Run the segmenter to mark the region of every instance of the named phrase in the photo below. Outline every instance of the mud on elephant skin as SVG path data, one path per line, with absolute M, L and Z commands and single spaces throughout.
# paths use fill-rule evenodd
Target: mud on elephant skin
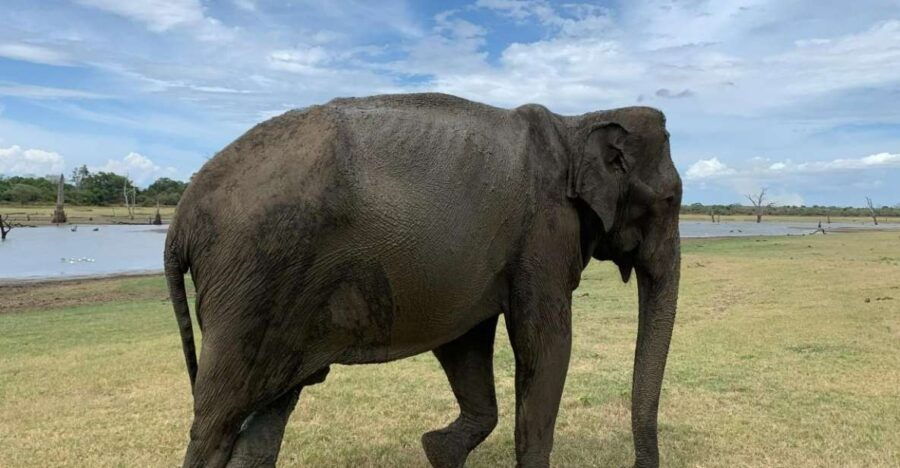
M 634 270 L 639 290 L 639 327 L 634 363 L 632 421 L 637 466 L 657 467 L 657 407 L 677 303 L 680 257 L 677 219 L 682 186 L 670 156 L 664 116 L 657 110 L 640 106 L 561 117 L 538 105 L 501 109 L 442 94 L 410 94 L 334 100 L 326 104 L 289 112 L 258 125 L 210 159 L 196 175 L 180 202 L 166 241 L 165 266 L 194 395 L 194 416 L 184 467 L 272 466 L 276 461 L 284 428 L 303 387 L 322 381 L 330 365 L 386 362 L 433 350 L 445 372 L 460 406 L 460 415 L 450 426 L 425 434 L 421 440 L 431 463 L 439 467 L 463 466 L 469 453 L 495 428 L 497 417 L 492 361 L 496 318 L 503 313 L 515 359 L 516 418 L 515 447 L 518 466 L 547 466 L 570 354 L 572 293 L 591 258 L 616 262 L 626 282 Z M 183 281 L 188 270 L 196 286 L 196 316 L 204 337 L 198 362 Z

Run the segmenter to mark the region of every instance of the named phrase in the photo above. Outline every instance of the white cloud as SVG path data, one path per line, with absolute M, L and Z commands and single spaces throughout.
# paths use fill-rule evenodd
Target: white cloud
M 772 19 L 760 15 L 758 7 L 763 11 L 770 8 L 778 1 L 764 0 L 696 0 L 685 2 L 666 0 L 647 0 L 640 2 L 635 2 L 625 11 L 624 20 L 627 25 L 641 31 L 635 38 L 639 43 L 641 48 L 652 49 L 660 49 L 724 41 Z
M 720 161 L 716 157 L 698 161 L 689 167 L 686 173 L 686 179 L 691 180 L 708 179 L 737 174 L 736 171 Z
M 59 154 L 55 152 L 38 149 L 24 149 L 17 145 L 14 145 L 7 148 L 0 148 L 0 174 L 7 175 L 39 175 L 54 174 L 62 172 L 64 168 L 64 158 Z
M 421 38 L 412 46 L 407 48 L 406 57 L 389 65 L 386 69 L 402 76 L 423 75 L 434 77 L 434 81 L 448 81 L 458 76 L 480 76 L 490 72 L 486 62 L 487 54 L 480 50 L 485 44 L 486 29 L 455 16 L 459 13 L 454 10 L 442 12 L 434 16 L 435 25 L 430 34 Z M 440 83 L 429 83 L 430 90 L 441 89 Z
M 0 53 L 34 61 L 78 64 L 79 90 L 36 86 L 76 87 L 60 82 L 0 83 L 0 94 L 30 98 L 61 118 L 104 123 L 90 128 L 124 140 L 105 154 L 123 155 L 135 147 L 132 135 L 162 140 L 177 135 L 171 143 L 195 154 L 211 154 L 247 126 L 282 109 L 324 102 L 335 96 L 417 91 L 442 91 L 505 107 L 536 101 L 564 114 L 637 104 L 659 107 L 667 113 L 676 162 L 686 169 L 702 155 L 706 163 L 690 168 L 694 187 L 705 186 L 710 199 L 732 188 L 716 181 L 748 178 L 779 190 L 778 180 L 821 179 L 816 190 L 850 184 L 865 167 L 892 167 L 894 157 L 835 159 L 843 156 L 898 149 L 894 129 L 900 119 L 894 100 L 900 81 L 900 5 L 894 0 L 873 0 L 847 16 L 846 7 L 833 2 L 760 0 L 646 0 L 639 2 L 601 2 L 609 8 L 547 0 L 469 0 L 466 5 L 425 19 L 407 0 L 363 1 L 302 0 L 291 7 L 260 0 L 150 0 L 142 3 L 113 0 L 73 0 L 46 8 L 22 0 L 15 27 L 0 37 Z M 75 151 L 76 137 L 60 147 L 59 132 L 47 131 L 50 139 L 14 140 L 22 146 L 65 148 L 66 158 L 104 164 L 92 150 Z M 117 100 L 103 106 L 71 100 L 102 94 Z M 885 191 L 896 189 L 897 170 L 885 171 Z M 140 150 L 175 161 L 170 153 L 141 145 Z M 172 162 L 184 171 L 203 162 L 200 157 L 185 164 Z M 811 201 L 820 202 L 809 190 L 811 181 L 801 190 Z M 770 160 L 750 163 L 753 154 L 766 154 Z
M 112 13 L 144 24 L 151 30 L 157 32 L 165 31 L 175 26 L 190 23 L 198 23 L 204 19 L 203 8 L 199 0 L 149 0 L 133 1 L 111 0 L 76 0 L 80 4 Z
M 71 65 L 72 61 L 66 54 L 46 47 L 23 43 L 4 43 L 0 45 L 0 57 L 7 58 L 41 64 L 56 65 Z
M 749 167 L 736 169 L 728 166 L 716 157 L 698 160 L 686 170 L 686 180 L 697 180 L 723 177 L 732 179 L 775 178 L 798 174 L 818 174 L 832 172 L 842 172 L 884 168 L 900 168 L 900 153 L 892 153 L 882 152 L 863 157 L 855 158 L 841 158 L 830 160 L 796 163 L 789 159 L 768 164 L 768 158 L 754 158 L 750 160 L 753 164 Z
M 555 29 L 561 36 L 580 37 L 592 36 L 596 38 L 613 31 L 615 24 L 609 11 L 605 8 L 590 4 L 582 3 L 564 3 L 558 6 L 559 10 L 563 10 L 570 15 L 564 16 L 562 11 L 558 11 L 551 2 L 544 0 L 476 0 L 475 7 L 491 10 L 521 23 L 532 18 L 543 26 Z
M 329 55 L 323 47 L 315 46 L 310 47 L 300 47 L 290 50 L 277 50 L 270 53 L 268 57 L 268 61 L 269 65 L 272 69 L 302 74 L 320 74 L 326 71 L 322 66 L 327 63 L 330 59 Z
M 782 191 L 777 191 L 771 193 L 767 192 L 768 200 L 776 205 L 785 206 L 801 206 L 805 204 L 804 197 L 798 193 Z
M 546 1 L 540 0 L 477 0 L 475 4 L 478 7 L 493 10 L 519 21 L 534 17 L 543 22 L 553 21 L 559 18 L 555 11 Z
M 859 161 L 865 166 L 887 165 L 896 166 L 900 166 L 900 154 L 894 154 L 883 152 L 864 157 Z
M 779 67 L 780 77 L 789 92 L 801 94 L 821 93 L 850 88 L 856 88 L 900 81 L 900 20 L 889 20 L 877 24 L 866 30 L 856 33 L 827 39 L 819 38 L 797 41 L 793 50 L 765 61 L 762 65 Z
M 138 185 L 143 186 L 147 185 L 157 178 L 162 177 L 175 177 L 177 170 L 172 167 L 161 167 L 148 158 L 136 152 L 131 152 L 120 160 L 109 159 L 105 165 L 98 167 L 92 167 L 91 170 L 95 172 L 110 172 L 129 177 Z
M 881 152 L 862 157 L 812 161 L 797 163 L 790 159 L 772 162 L 769 158 L 754 157 L 749 160 L 747 165 L 740 167 L 731 167 L 715 158 L 698 160 L 687 169 L 685 179 L 693 189 L 707 189 L 712 186 L 727 189 L 740 198 L 747 194 L 757 194 L 763 186 L 768 188 L 767 199 L 779 205 L 793 205 L 798 206 L 804 204 L 805 198 L 798 190 L 835 190 L 843 192 L 874 189 L 882 186 L 882 182 L 878 179 L 886 170 L 900 168 L 900 154 Z
M 813 161 L 801 163 L 795 163 L 790 160 L 771 164 L 768 168 L 771 171 L 785 173 L 815 173 L 858 170 L 874 168 L 900 168 L 900 153 L 896 154 L 882 152 L 858 158 L 842 158 L 825 161 Z
M 257 11 L 257 6 L 255 0 L 232 0 L 232 3 L 238 8 L 247 11 Z
M 4 83 L 0 82 L 0 95 L 19 97 L 24 97 L 34 99 L 99 99 L 109 97 L 104 95 L 82 90 L 28 85 L 13 83 Z

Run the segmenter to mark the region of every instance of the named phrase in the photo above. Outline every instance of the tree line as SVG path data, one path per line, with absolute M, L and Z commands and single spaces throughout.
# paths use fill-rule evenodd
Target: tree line
M 123 188 L 127 188 L 128 194 L 134 193 L 134 203 L 143 206 L 153 206 L 158 202 L 162 205 L 176 206 L 188 183 L 164 177 L 157 179 L 145 189 L 138 189 L 128 177 L 109 172 L 91 172 L 84 165 L 72 171 L 65 183 L 65 202 L 74 205 L 118 205 L 123 203 Z M 5 177 L 0 174 L 0 202 L 24 203 L 55 203 L 59 176 L 51 175 L 43 177 Z M 826 216 L 869 217 L 877 210 L 879 216 L 900 217 L 900 203 L 893 206 L 869 207 L 807 206 L 781 206 L 769 204 L 765 206 L 765 215 L 800 216 Z M 740 215 L 749 216 L 758 215 L 763 205 L 757 206 L 756 200 L 748 196 L 754 202 L 753 206 L 737 204 L 716 204 L 708 205 L 697 203 L 682 206 L 681 213 L 707 215 Z
M 162 205 L 176 205 L 186 187 L 187 183 L 164 177 L 157 179 L 145 189 L 138 189 L 130 178 L 109 172 L 90 172 L 85 165 L 73 170 L 65 184 L 65 203 L 76 205 L 115 205 L 123 203 L 123 189 L 134 194 L 134 204 L 153 207 L 158 202 Z M 58 174 L 42 177 L 22 177 L 18 176 L 8 177 L 0 176 L 0 202 L 24 203 L 55 203 L 59 178 Z
M 799 216 L 870 217 L 872 213 L 869 207 L 846 207 L 814 205 L 810 206 L 790 206 L 772 205 L 765 207 L 765 214 L 772 216 Z M 695 203 L 682 206 L 681 213 L 688 214 L 696 214 L 709 216 L 710 214 L 727 216 L 731 215 L 756 216 L 759 210 L 756 206 L 752 206 L 737 204 L 717 204 L 707 205 L 700 203 Z M 872 207 L 877 212 L 879 216 L 894 217 L 900 216 L 900 203 L 893 206 Z

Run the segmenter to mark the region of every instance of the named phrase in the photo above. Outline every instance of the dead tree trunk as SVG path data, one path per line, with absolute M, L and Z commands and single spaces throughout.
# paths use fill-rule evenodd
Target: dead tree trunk
M 128 196 L 127 183 L 123 183 L 123 197 L 125 208 L 126 206 L 126 211 L 130 214 L 131 211 L 130 208 Z
M 871 199 L 867 196 L 866 198 L 867 204 L 869 211 L 874 223 L 874 225 L 878 226 L 877 214 L 873 203 Z
M 134 212 L 133 208 L 134 202 L 134 190 L 132 187 L 131 194 L 131 199 L 129 199 L 129 193 L 127 179 L 123 186 L 123 190 L 124 202 L 130 218 L 132 221 L 134 218 Z
M 746 195 L 746 198 L 751 201 L 756 217 L 756 223 L 761 223 L 761 220 L 767 209 L 774 205 L 774 203 L 765 203 L 765 198 L 766 190 L 764 187 L 757 196 Z
M 156 225 L 160 225 L 162 224 L 159 201 L 157 200 L 155 217 L 154 218 L 152 224 Z
M 57 224 L 66 223 L 67 221 L 67 217 L 64 210 L 64 177 L 61 173 L 58 184 L 58 189 L 56 205 L 55 210 L 52 216 L 51 223 Z
M 12 228 L 12 224 L 9 222 L 9 214 L 4 216 L 0 216 L 0 240 L 5 241 L 8 233 Z

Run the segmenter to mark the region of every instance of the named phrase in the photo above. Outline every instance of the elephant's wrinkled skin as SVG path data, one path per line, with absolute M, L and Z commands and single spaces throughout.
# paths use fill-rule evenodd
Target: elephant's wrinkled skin
M 469 452 L 491 432 L 497 421 L 492 365 L 493 338 L 499 313 L 504 313 L 516 361 L 516 455 L 519 466 L 548 466 L 554 427 L 569 360 L 571 337 L 570 298 L 590 257 L 616 262 L 625 280 L 636 270 L 640 304 L 632 399 L 632 417 L 637 467 L 658 466 L 656 410 L 676 308 L 680 258 L 677 219 L 682 185 L 670 157 L 664 116 L 655 109 L 635 107 L 563 117 L 535 104 L 504 110 L 441 94 L 413 94 L 339 100 L 278 116 L 255 127 L 211 159 L 193 179 L 178 208 L 166 242 L 166 270 L 193 387 L 195 410 L 184 466 L 272 466 L 276 460 L 285 424 L 303 386 L 323 381 L 331 364 L 378 363 L 433 351 L 444 369 L 460 405 L 460 417 L 446 428 L 425 434 L 421 440 L 433 466 L 462 466 Z M 197 317 L 203 332 L 202 351 L 197 365 L 183 280 L 189 268 L 197 289 Z

